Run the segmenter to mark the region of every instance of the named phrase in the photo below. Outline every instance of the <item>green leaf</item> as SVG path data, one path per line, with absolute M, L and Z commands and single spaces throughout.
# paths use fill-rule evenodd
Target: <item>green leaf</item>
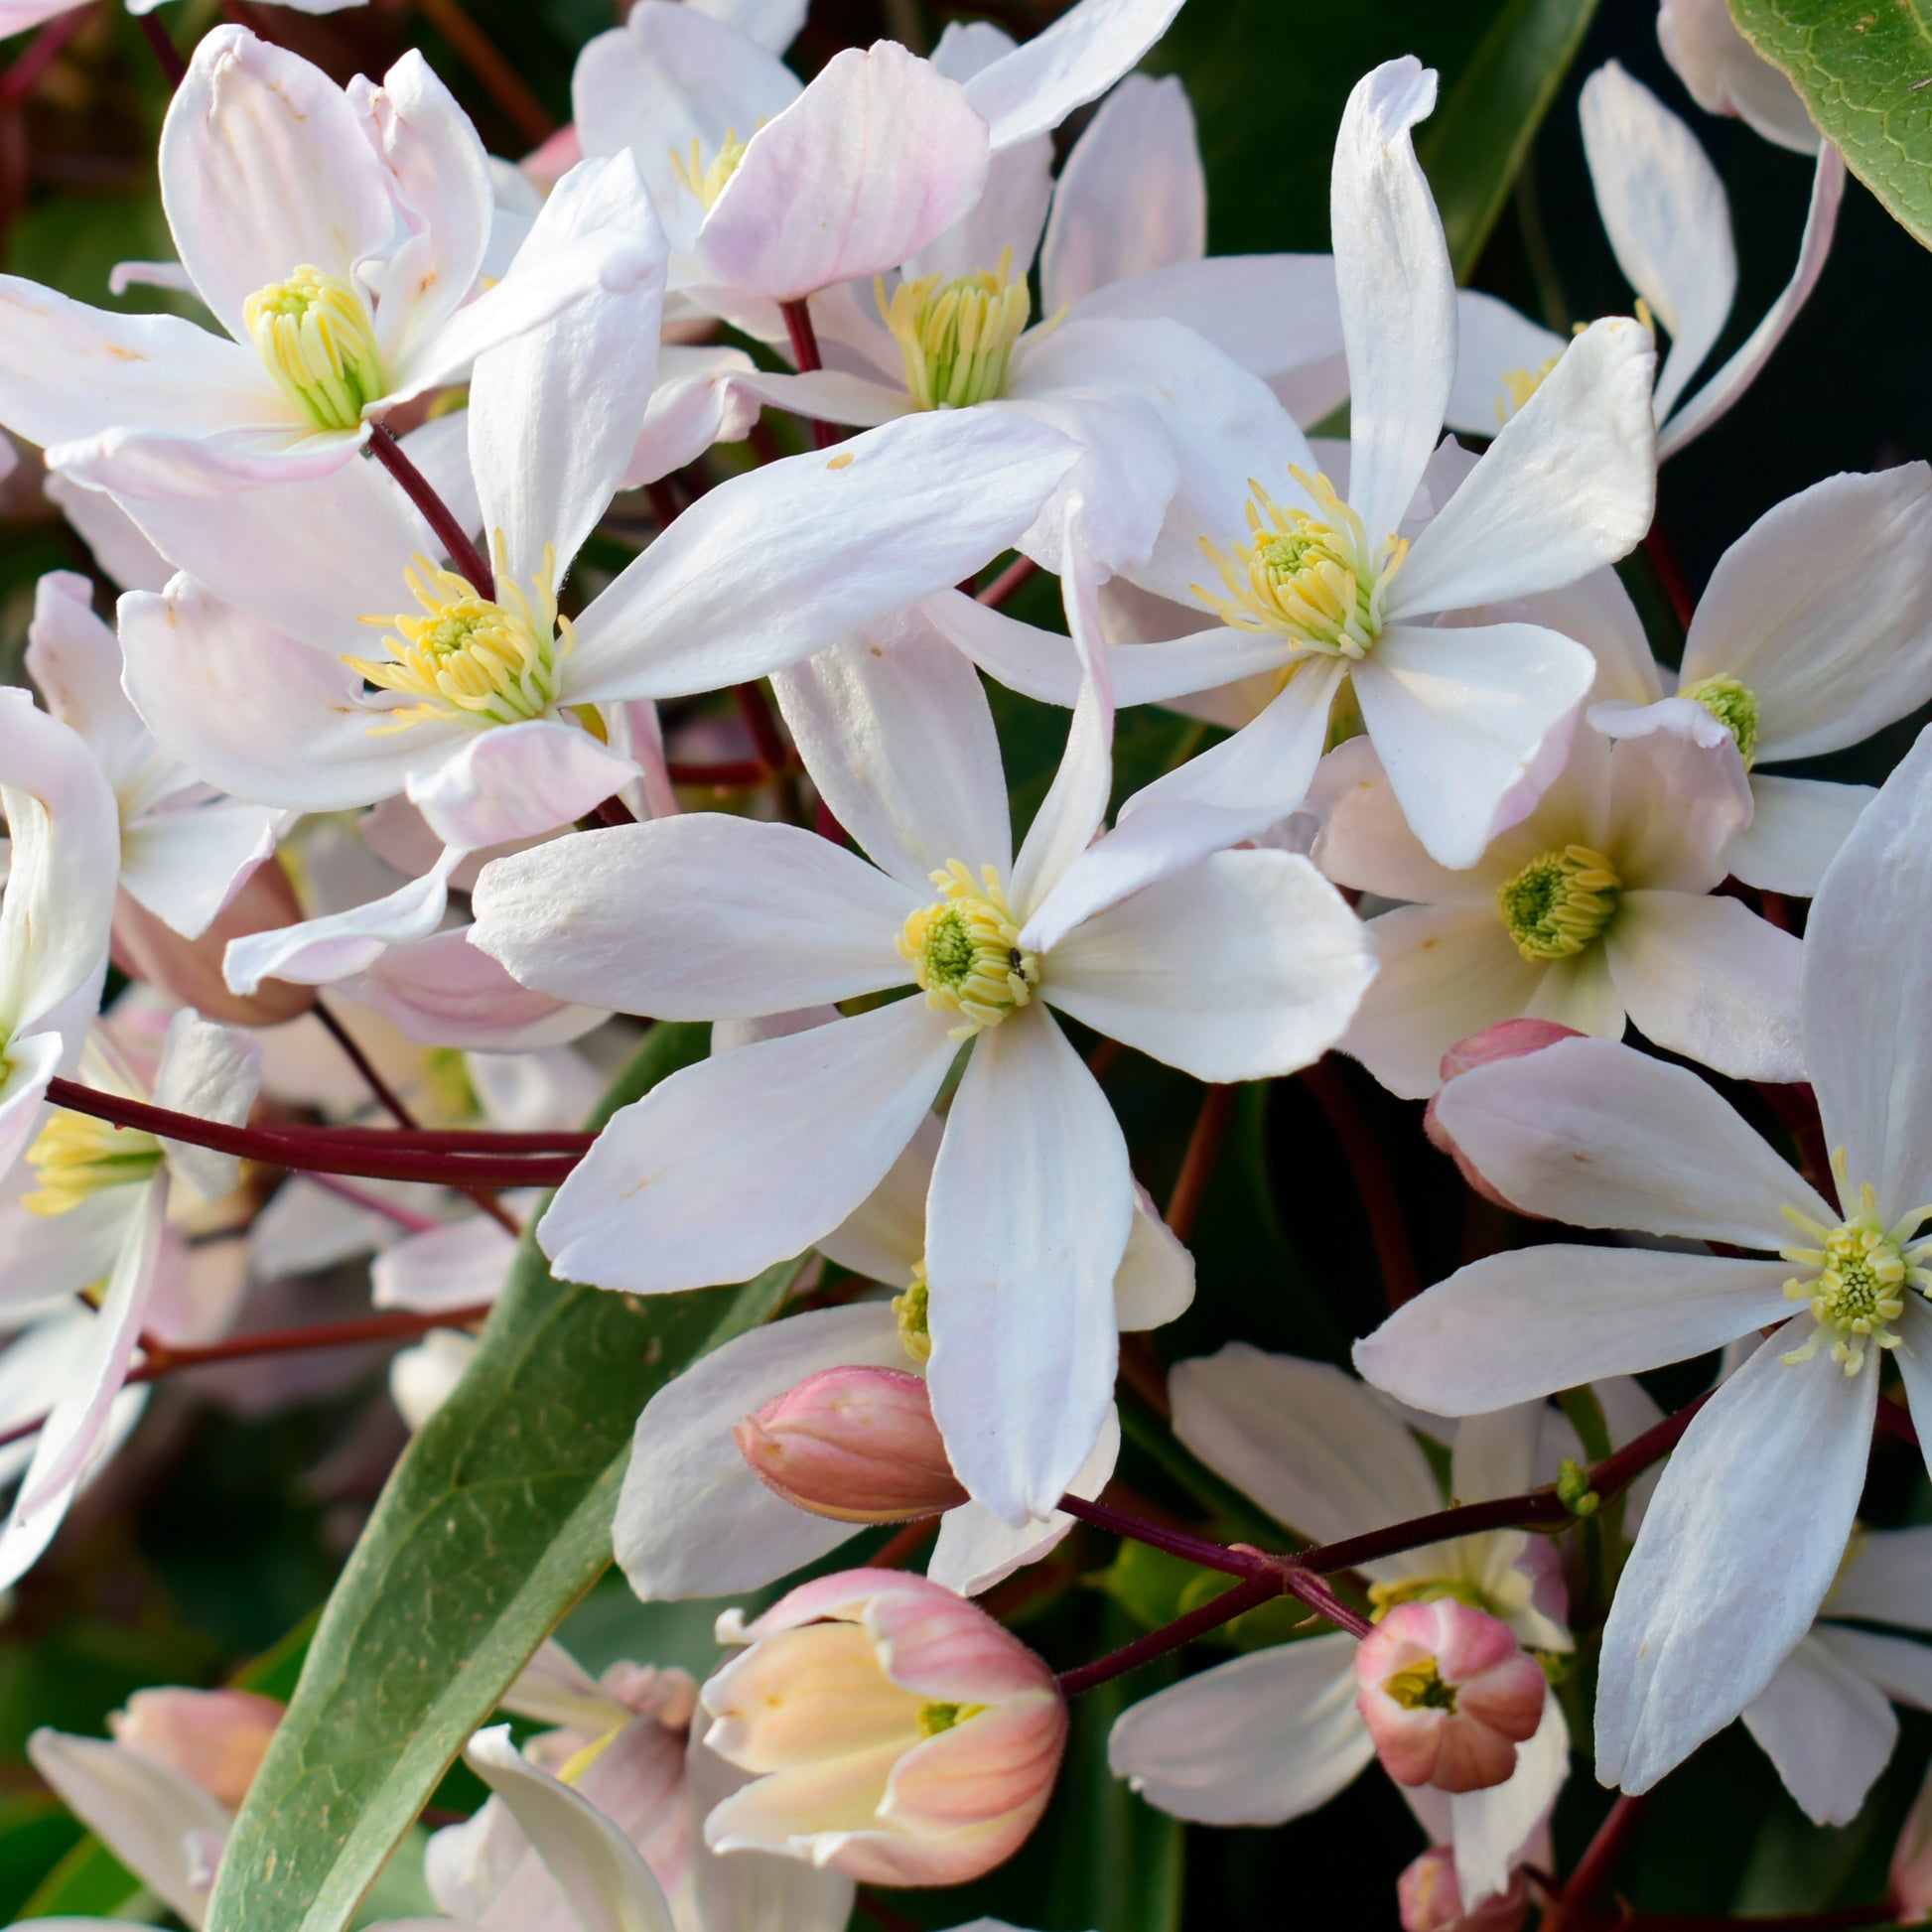
M 783 1299 L 799 1264 L 785 1263 L 747 1285 L 642 1300 L 556 1281 L 527 1236 L 467 1375 L 402 1456 L 317 1626 L 293 1701 L 234 1830 L 209 1909 L 208 1932 L 341 1932 L 473 1730 L 485 1720 L 534 1648 L 610 1563 L 610 1528 L 636 1415 L 653 1392 L 698 1355 L 768 1316 Z M 595 1124 L 706 1050 L 705 1028 L 659 1025 L 608 1094 Z
M 120 1916 L 146 1895 L 141 1881 L 115 1859 L 99 1840 L 90 1834 L 81 1837 L 53 1866 L 18 1911 L 18 1920 L 62 1917 L 107 1918 Z
M 1932 247 L 1932 25 L 1924 0 L 1870 0 L 1860 6 L 1842 0 L 1730 0 L 1733 19 L 1757 52 L 1788 75 L 1823 134 L 1841 150 L 1849 167 L 1921 244 Z

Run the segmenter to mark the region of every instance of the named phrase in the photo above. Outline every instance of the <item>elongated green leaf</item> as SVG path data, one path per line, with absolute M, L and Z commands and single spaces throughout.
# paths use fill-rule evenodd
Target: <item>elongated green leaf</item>
M 635 1417 L 651 1394 L 692 1359 L 772 1312 L 797 1270 L 787 1263 L 746 1286 L 643 1300 L 557 1282 L 527 1237 L 464 1381 L 402 1456 L 318 1625 L 291 1705 L 225 1853 L 207 1923 L 211 1932 L 340 1932 L 473 1729 L 483 1722 L 538 1642 L 610 1562 L 610 1527 Z M 705 1051 L 704 1028 L 659 1026 L 605 1101 L 604 1117 Z
M 1850 168 L 1922 244 L 1932 247 L 1932 12 L 1923 0 L 1873 0 L 1869 5 L 1852 5 L 1843 0 L 1731 0 L 1732 17 L 1759 53 L 1789 75 L 1822 132 L 1841 150 Z

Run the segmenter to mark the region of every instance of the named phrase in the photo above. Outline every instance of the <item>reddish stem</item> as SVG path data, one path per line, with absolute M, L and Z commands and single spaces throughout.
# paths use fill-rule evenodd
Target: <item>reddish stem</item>
M 1320 1108 L 1349 1165 L 1367 1219 L 1389 1308 L 1392 1311 L 1418 1296 L 1422 1286 L 1411 1246 L 1400 1198 L 1379 1140 L 1368 1124 L 1338 1070 L 1329 1060 L 1304 1068 L 1301 1076 Z
M 1909 1413 L 1892 1397 L 1880 1395 L 1877 1406 L 1876 1421 L 1879 1429 L 1899 1439 L 1915 1449 L 1920 1448 L 1920 1439 L 1913 1420 Z
M 1225 1138 L 1232 1112 L 1234 1088 L 1217 1084 L 1206 1090 L 1164 1217 L 1175 1237 L 1184 1242 L 1190 1232 Z
M 1556 1900 L 1544 1916 L 1540 1932 L 1559 1932 L 1560 1927 L 1580 1929 L 1588 1923 L 1591 1907 L 1613 1871 L 1647 1803 L 1646 1796 L 1622 1795 L 1616 1800 Z
M 319 1022 L 353 1067 L 379 1105 L 401 1129 L 414 1133 L 420 1131 L 419 1124 L 400 1097 L 388 1083 L 341 1019 L 326 1003 L 318 999 L 314 1011 Z
M 754 789 L 769 781 L 772 774 L 760 759 L 707 762 L 689 762 L 669 761 L 666 767 L 673 784 L 715 787 L 721 789 Z
M 420 0 L 421 10 L 469 68 L 520 134 L 534 145 L 539 145 L 556 131 L 557 122 L 506 58 L 469 16 L 457 0 Z
M 933 1516 L 906 1523 L 865 1563 L 868 1569 L 894 1569 L 905 1566 L 937 1535 L 940 1518 Z
M 494 571 L 431 483 L 409 458 L 394 435 L 382 423 L 371 425 L 368 447 L 371 454 L 384 466 L 430 526 L 459 575 L 463 576 L 482 599 L 492 602 L 495 596 Z
M 1059 1674 L 1059 1686 L 1065 1697 L 1077 1696 L 1184 1646 L 1196 1638 L 1281 1595 L 1286 1582 L 1280 1571 L 1250 1577 L 1198 1608 L 1097 1660 Z
M 377 1151 L 395 1149 L 436 1152 L 469 1152 L 504 1155 L 587 1152 L 597 1136 L 575 1131 L 527 1132 L 457 1129 L 400 1129 L 278 1123 L 272 1131 L 290 1138 L 346 1149 L 361 1148 Z
M 681 512 L 681 506 L 667 480 L 659 480 L 645 484 L 645 492 L 660 531 L 666 530 Z
M 1250 1579 L 1276 1576 L 1281 1567 L 1280 1562 L 1245 1547 L 1239 1550 L 1115 1509 L 1107 1505 L 1068 1494 L 1061 1497 L 1059 1507 L 1062 1512 L 1104 1530 L 1225 1574 Z
M 416 1213 L 361 1189 L 338 1176 L 325 1174 L 311 1174 L 306 1177 L 311 1183 L 363 1210 L 384 1217 L 408 1233 L 429 1233 L 444 1224 L 432 1217 Z
M 813 829 L 817 835 L 837 845 L 845 845 L 847 838 L 845 830 L 830 806 L 822 796 L 815 803 Z
M 187 75 L 187 63 L 176 47 L 165 25 L 157 14 L 140 16 L 139 25 L 172 91 L 177 90 Z
M 40 78 L 77 32 L 87 23 L 91 9 L 80 6 L 46 23 L 27 47 L 0 76 L 0 105 L 13 106 L 24 102 Z M 179 66 L 179 54 L 174 57 Z
M 754 680 L 734 685 L 733 696 L 768 777 L 787 769 L 790 759 L 769 701 L 760 685 Z
M 802 373 L 820 371 L 823 365 L 807 299 L 780 304 L 780 309 L 785 322 L 796 368 Z M 839 432 L 835 426 L 813 417 L 809 419 L 816 448 L 828 449 L 838 440 Z
M 1038 567 L 1032 558 L 1023 555 L 1017 558 L 988 585 L 977 593 L 977 601 L 990 608 L 999 608 L 1035 573 Z

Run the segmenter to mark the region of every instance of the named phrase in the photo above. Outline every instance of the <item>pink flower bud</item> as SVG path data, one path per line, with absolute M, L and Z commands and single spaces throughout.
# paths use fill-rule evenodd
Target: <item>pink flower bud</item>
M 1452 1848 L 1439 1845 L 1430 1849 L 1408 1865 L 1398 1879 L 1398 1902 L 1403 1932 L 1517 1932 L 1528 1918 L 1528 1897 L 1519 1871 L 1506 1891 L 1485 1900 L 1472 1911 L 1464 1911 L 1456 1874 Z
M 1574 1028 L 1531 1018 L 1515 1018 L 1495 1024 L 1454 1043 L 1442 1057 L 1440 1068 L 1442 1086 L 1425 1107 L 1424 1131 L 1433 1145 L 1452 1159 L 1470 1188 L 1484 1198 L 1512 1212 L 1524 1212 L 1497 1192 L 1466 1159 L 1438 1119 L 1438 1100 L 1443 1087 L 1461 1074 L 1494 1061 L 1528 1055 L 1567 1037 L 1583 1037 Z
M 704 1744 L 742 1769 L 761 1774 L 714 1808 L 705 1822 L 706 1841 L 715 1851 L 758 1850 L 830 1866 L 871 1884 L 953 1885 L 975 1878 L 1002 1863 L 1024 1842 L 1047 1805 L 1067 1737 L 1067 1715 L 1056 1682 L 1043 1662 L 972 1602 L 917 1575 L 858 1569 L 801 1586 L 748 1626 L 736 1610 L 719 1618 L 719 1641 L 752 1645 L 702 1687 L 701 1701 L 713 1720 Z
M 875 1523 L 906 1521 L 937 1514 L 966 1501 L 967 1493 L 952 1472 L 921 1376 L 886 1367 L 846 1366 L 817 1372 L 738 1425 L 734 1437 L 749 1466 L 767 1487 L 801 1509 L 840 1521 Z
M 173 1687 L 141 1690 L 129 1698 L 125 1711 L 110 1714 L 109 1726 L 117 1743 L 167 1766 L 206 1790 L 230 1809 L 239 1809 L 285 1710 L 275 1699 L 239 1690 L 203 1691 Z
M 1928 1776 L 1903 1824 L 1891 1863 L 1889 1883 L 1889 1906 L 1900 1923 L 1920 1923 L 1932 1918 L 1932 1773 Z
M 1354 1661 L 1359 1688 L 1356 1703 L 1384 1766 L 1400 1784 L 1433 1786 L 1455 1794 L 1505 1782 L 1515 1768 L 1517 1744 L 1532 1736 L 1542 1719 L 1548 1684 L 1536 1661 L 1523 1652 L 1508 1627 L 1492 1616 L 1452 1598 L 1398 1604 L 1360 1645 Z

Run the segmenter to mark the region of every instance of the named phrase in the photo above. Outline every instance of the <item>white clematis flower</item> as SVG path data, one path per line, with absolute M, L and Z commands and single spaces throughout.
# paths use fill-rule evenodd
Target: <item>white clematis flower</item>
M 1804 121 L 1818 164 L 1796 267 L 1789 283 L 1743 344 L 1694 394 L 1685 394 L 1728 322 L 1736 289 L 1736 265 L 1728 203 L 1722 182 L 1690 127 L 1613 61 L 1589 75 L 1580 101 L 1586 153 L 1599 212 L 1619 266 L 1638 297 L 1638 314 L 1662 327 L 1672 341 L 1657 376 L 1654 400 L 1660 461 L 1680 451 L 1731 409 L 1768 360 L 1813 290 L 1831 248 L 1846 178 L 1843 158 Z M 1570 348 L 1563 337 L 1531 321 L 1493 296 L 1464 290 L 1457 297 L 1461 345 L 1447 419 L 1456 430 L 1491 437 L 1521 408 Z M 1790 94 L 1789 84 L 1746 46 L 1725 17 L 1725 26 L 1747 58 Z
M 0 0 L 0 37 L 12 36 L 88 4 L 88 0 Z M 286 7 L 295 12 L 314 16 L 328 14 L 366 4 L 368 0 L 270 0 L 271 4 Z M 163 0 L 124 0 L 126 12 L 137 17 L 152 13 Z
M 1255 1652 L 1193 1676 L 1131 1707 L 1112 1728 L 1108 1761 L 1146 1799 L 1178 1817 L 1217 1825 L 1276 1824 L 1319 1808 L 1375 1760 L 1375 1747 L 1355 1705 L 1354 1637 L 1336 1631 Z M 1268 1354 L 1237 1341 L 1211 1357 L 1179 1362 L 1170 1376 L 1175 1434 L 1191 1450 L 1281 1521 L 1324 1543 L 1442 1509 L 1444 1495 L 1422 1448 L 1389 1403 L 1330 1365 Z M 1501 1618 L 1527 1646 L 1559 1652 L 1572 1648 L 1549 1546 L 1519 1530 L 1468 1536 L 1362 1565 L 1376 1608 L 1449 1594 Z M 1516 1853 L 1541 1825 L 1569 1771 L 1569 1733 L 1553 1694 L 1540 1728 L 1520 1751 L 1516 1773 L 1503 1784 L 1447 1799 L 1461 1895 L 1471 1906 L 1507 1887 Z M 1542 1405 L 1529 1405 L 1455 1429 L 1449 1490 L 1461 1502 L 1520 1492 L 1534 1479 Z
M 1916 462 L 1872 475 L 1839 475 L 1813 485 L 1767 511 L 1719 561 L 1691 622 L 1672 708 L 1695 700 L 1730 730 L 1749 777 L 1753 816 L 1724 853 L 1728 869 L 1746 884 L 1809 897 L 1873 793 L 1870 788 L 1761 772 L 1760 763 L 1811 758 L 1855 745 L 1932 700 L 1932 591 L 1916 561 L 1932 538 L 1932 470 Z M 1606 703 L 1591 716 L 1612 737 L 1652 728 L 1653 715 Z
M 1796 154 L 1817 153 L 1823 140 L 1802 99 L 1786 75 L 1756 52 L 1732 20 L 1725 0 L 1660 0 L 1657 27 L 1659 44 L 1667 60 L 1700 106 L 1710 113 L 1743 119 L 1761 137 Z
M 475 359 L 602 288 L 628 288 L 649 271 L 649 260 L 621 230 L 588 241 L 537 228 L 501 283 L 475 294 L 493 207 L 485 158 L 476 131 L 418 52 L 409 54 L 374 87 L 342 88 L 305 61 L 234 26 L 218 26 L 200 42 L 165 121 L 159 154 L 162 192 L 185 272 L 227 336 L 220 337 L 179 317 L 99 312 L 18 278 L 0 279 L 0 423 L 47 449 L 50 466 L 124 498 L 224 495 L 340 470 L 386 411 L 428 389 L 463 379 Z
M 1458 1040 L 1520 1015 L 1618 1039 L 1630 1023 L 1660 1045 L 1740 1079 L 1797 1080 L 1805 1074 L 1798 1038 L 1799 940 L 1715 890 L 1726 877 L 1730 844 L 1750 820 L 1751 798 L 1734 749 L 1709 714 L 1683 701 L 1638 714 L 1652 729 L 1616 743 L 1587 726 L 1577 734 L 1567 765 L 1527 818 L 1494 839 L 1475 866 L 1455 873 L 1435 865 L 1403 818 L 1387 774 L 1367 740 L 1350 740 L 1324 760 L 1307 808 L 1323 821 L 1311 856 L 1336 883 L 1406 902 L 1370 921 L 1382 967 L 1343 1042 L 1391 1091 L 1416 1099 L 1436 1092 L 1442 1055 Z
M 924 993 L 686 1068 L 615 1118 L 546 1213 L 538 1235 L 560 1276 L 643 1294 L 743 1279 L 820 1240 L 861 1205 L 911 1139 L 962 1047 L 973 1046 L 936 1159 L 925 1223 L 933 1411 L 967 1490 L 1012 1526 L 1048 1515 L 1088 1454 L 1108 1413 L 1117 1346 L 1113 1284 L 1132 1225 L 1134 1196 L 1124 1141 L 1104 1096 L 1047 1012 L 1048 1005 L 1206 1081 L 1247 1079 L 1308 1064 L 1337 1037 L 1373 969 L 1358 923 L 1308 862 L 1277 853 L 1222 853 L 1194 865 L 1092 847 L 1110 792 L 1111 702 L 1091 679 L 1057 776 L 1016 859 L 992 717 L 971 667 L 925 627 L 909 621 L 826 652 L 777 681 L 784 712 L 821 796 L 878 864 L 793 828 L 706 814 L 570 838 L 490 865 L 478 884 L 474 940 L 522 980 L 558 995 L 672 1019 L 748 1019 L 913 986 Z M 1068 581 L 1076 628 L 1092 636 L 1091 588 Z M 637 913 L 667 900 L 686 908 L 674 926 Z
M 1917 934 L 1932 900 L 1932 736 L 1923 736 L 1848 840 L 1813 904 L 1801 989 L 1805 1054 L 1838 1177 L 1839 1205 L 1829 1204 L 1697 1077 L 1607 1041 L 1574 1039 L 1460 1074 L 1437 1100 L 1440 1123 L 1489 1182 L 1526 1211 L 1574 1223 L 1771 1252 L 1778 1260 L 1626 1249 L 1541 1246 L 1476 1262 L 1404 1308 L 1355 1350 L 1363 1374 L 1400 1397 L 1446 1413 L 1475 1414 L 1604 1375 L 1638 1372 L 1774 1330 L 1698 1413 L 1664 1472 L 1606 1623 L 1596 1718 L 1599 1777 L 1642 1792 L 1760 1696 L 1812 1622 L 1835 1580 L 1863 1487 L 1883 1356 L 1891 1353 L 1914 1400 L 1932 1409 L 1932 1314 L 1921 1230 L 1932 1214 L 1932 1116 L 1918 1046 L 1932 986 Z

